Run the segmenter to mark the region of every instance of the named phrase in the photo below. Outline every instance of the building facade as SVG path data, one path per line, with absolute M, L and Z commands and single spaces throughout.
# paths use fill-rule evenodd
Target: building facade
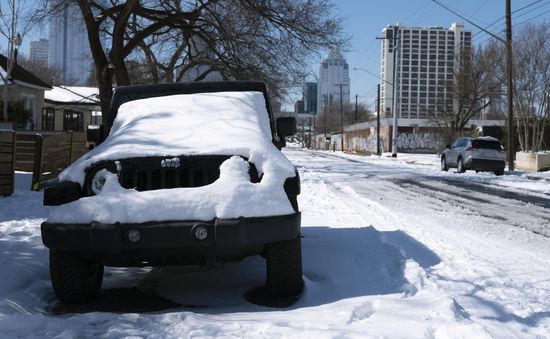
M 320 67 L 317 91 L 317 111 L 320 112 L 326 107 L 333 105 L 339 105 L 341 100 L 344 105 L 350 102 L 350 89 L 349 66 L 339 50 L 336 50 L 331 52 L 327 58 L 321 63 Z
M 93 74 L 94 66 L 84 22 L 80 9 L 77 4 L 68 4 L 64 8 L 54 15 L 50 16 L 49 25 L 48 61 L 49 67 L 54 67 L 62 70 L 62 77 L 61 82 L 66 85 L 85 85 Z
M 453 23 L 449 30 L 441 27 L 411 28 L 399 25 L 390 25 L 382 30 L 381 65 L 381 118 L 392 118 L 394 109 L 400 119 L 432 119 L 437 118 L 437 111 L 452 110 L 454 103 L 452 97 L 448 94 L 449 84 L 453 82 L 460 58 L 460 53 L 470 50 L 472 43 L 472 34 L 460 24 Z M 407 121 L 400 120 L 398 125 L 408 125 Z M 394 92 L 393 83 L 397 85 Z
M 29 57 L 31 62 L 35 65 L 46 67 L 48 66 L 48 40 L 43 38 L 39 39 L 40 40 L 30 42 L 30 50 Z
M 318 83 L 316 82 L 306 82 L 304 90 L 304 106 L 305 104 L 304 110 L 306 113 L 315 114 L 317 113 L 317 99 L 318 101 L 317 89 Z

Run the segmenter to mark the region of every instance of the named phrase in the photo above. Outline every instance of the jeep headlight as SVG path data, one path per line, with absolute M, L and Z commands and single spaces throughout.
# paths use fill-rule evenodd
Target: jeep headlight
M 87 195 L 96 195 L 100 193 L 104 186 L 107 180 L 107 176 L 114 174 L 116 175 L 117 171 L 116 167 L 112 164 L 101 164 L 93 168 L 89 171 L 87 175 L 86 191 Z
M 100 169 L 102 170 L 97 171 L 93 176 L 90 183 L 90 187 L 91 191 L 95 194 L 99 194 L 103 187 L 107 179 L 107 177 L 110 173 L 109 171 L 105 169 Z

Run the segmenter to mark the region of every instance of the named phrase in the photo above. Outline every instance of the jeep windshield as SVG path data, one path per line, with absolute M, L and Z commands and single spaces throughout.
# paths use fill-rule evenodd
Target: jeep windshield
M 135 100 L 124 103 L 119 108 L 109 135 L 106 140 L 61 173 L 59 177 L 63 180 L 83 183 L 85 170 L 99 161 L 152 156 L 211 155 L 240 155 L 255 163 L 260 171 L 265 171 L 261 168 L 264 158 L 272 156 L 278 167 L 284 167 L 289 177 L 294 175 L 293 167 L 277 150 L 273 144 L 269 117 L 263 92 L 243 91 L 241 92 L 218 92 L 172 95 Z

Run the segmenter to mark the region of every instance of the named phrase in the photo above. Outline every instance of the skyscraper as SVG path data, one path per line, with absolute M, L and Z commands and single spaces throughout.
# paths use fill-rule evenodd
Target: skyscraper
M 40 66 L 44 66 L 44 67 L 48 66 L 48 40 L 43 38 L 36 41 L 31 41 L 30 46 L 30 54 L 29 52 L 30 61 L 35 65 Z
M 51 16 L 49 23 L 49 37 L 48 58 L 49 66 L 58 68 L 62 70 L 62 77 L 61 82 L 66 85 L 85 85 L 94 70 L 93 61 L 87 36 L 84 20 L 78 6 L 72 3 L 66 5 L 63 9 L 56 14 Z
M 317 109 L 320 113 L 326 105 L 340 104 L 340 97 L 342 98 L 342 102 L 345 104 L 350 102 L 350 89 L 349 66 L 339 50 L 334 50 L 329 55 L 320 65 L 319 77 L 317 95 Z
M 306 82 L 304 90 L 304 96 L 305 112 L 307 113 L 316 114 L 317 112 L 317 103 L 318 99 L 317 92 L 317 86 L 318 86 L 317 82 Z
M 472 39 L 471 32 L 464 29 L 464 25 L 453 23 L 449 30 L 441 27 L 415 28 L 404 27 L 398 24 L 388 26 L 382 30 L 381 71 L 381 118 L 392 118 L 393 102 L 393 81 L 397 83 L 395 95 L 396 101 L 395 108 L 400 119 L 430 119 L 437 116 L 437 111 L 453 109 L 453 100 L 448 93 L 449 85 L 454 79 L 454 75 L 457 68 L 461 52 L 470 50 Z

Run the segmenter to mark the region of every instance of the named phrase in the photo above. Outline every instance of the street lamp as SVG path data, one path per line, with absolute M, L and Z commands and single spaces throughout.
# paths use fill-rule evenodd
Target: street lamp
M 21 36 L 18 32 L 15 36 L 8 40 L 8 54 L 6 64 L 6 76 L 4 79 L 3 111 L 4 120 L 8 122 L 8 115 L 9 93 L 9 87 L 11 78 L 11 74 L 15 65 L 16 66 L 18 49 L 21 46 L 22 40 Z

